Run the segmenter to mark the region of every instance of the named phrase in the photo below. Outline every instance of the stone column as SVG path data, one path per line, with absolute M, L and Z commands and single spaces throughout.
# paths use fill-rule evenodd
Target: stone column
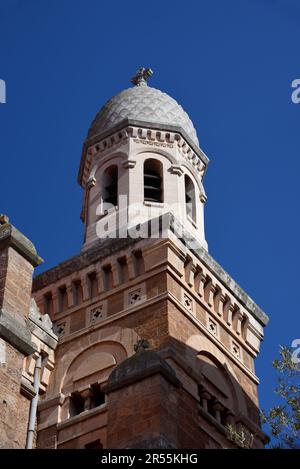
M 214 296 L 216 292 L 216 288 L 215 287 L 212 283 L 212 281 L 210 281 L 210 283 L 207 288 L 208 290 L 208 297 L 207 301 L 208 305 L 212 308 L 214 307 Z
M 112 274 L 113 280 L 113 285 L 114 287 L 119 285 L 120 283 L 120 277 L 118 268 L 116 262 L 112 262 L 111 267 Z
M 200 275 L 199 282 L 199 288 L 198 293 L 201 298 L 204 299 L 205 289 L 206 280 L 206 276 L 203 272 L 198 275 Z
M 92 408 L 92 404 L 93 394 L 90 388 L 88 388 L 80 393 L 84 400 L 84 410 L 89 410 Z
M 196 267 L 193 263 L 191 260 L 185 268 L 187 272 L 187 282 L 190 287 L 193 287 L 194 285 L 194 276 L 196 271 Z
M 220 422 L 221 424 L 221 413 L 224 408 L 218 401 L 215 401 L 212 407 L 215 413 L 215 417 L 219 424 Z
M 58 290 L 56 289 L 52 291 L 52 296 L 53 308 L 53 312 L 54 318 L 56 314 L 60 312 L 58 297 Z
M 201 398 L 201 403 L 202 407 L 205 412 L 208 412 L 208 402 L 211 398 L 211 394 L 205 390 L 201 391 L 200 391 L 199 395 Z
M 128 269 L 129 280 L 135 278 L 135 271 L 133 257 L 132 258 L 133 254 L 134 253 L 130 253 L 130 255 L 127 255 L 126 258 Z
M 101 294 L 104 290 L 104 284 L 103 273 L 102 269 L 100 265 L 97 265 L 96 277 L 97 279 L 98 289 L 98 293 Z
M 82 290 L 83 294 L 83 301 L 85 301 L 89 299 L 90 298 L 90 294 L 88 282 L 86 276 L 85 276 L 80 279 L 81 281 Z
M 223 295 L 221 290 L 218 291 L 217 306 L 217 313 L 219 317 L 223 317 L 224 307 L 226 300 L 225 296 Z
M 236 331 L 238 335 L 241 335 L 242 329 L 242 323 L 244 316 L 242 312 L 241 312 L 239 308 L 236 312 L 237 323 L 236 324 Z
M 232 324 L 233 314 L 236 309 L 236 306 L 230 302 L 228 306 L 227 313 L 227 317 L 226 321 L 229 326 L 233 325 Z
M 73 288 L 72 283 L 68 283 L 66 287 L 67 293 L 68 302 L 68 306 L 69 308 L 74 306 L 74 305 Z

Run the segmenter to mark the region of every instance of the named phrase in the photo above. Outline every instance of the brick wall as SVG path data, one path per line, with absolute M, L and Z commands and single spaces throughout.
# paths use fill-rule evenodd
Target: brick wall
M 12 248 L 8 247 L 0 252 L 0 307 L 10 314 L 24 322 L 24 317 L 28 316 L 31 293 L 33 267 L 25 258 Z
M 24 356 L 10 345 L 1 340 L 5 362 L 0 364 L 0 448 L 24 448 L 26 441 L 26 434 L 30 401 L 20 394 L 20 386 L 22 371 L 23 360 Z
M 178 412 L 176 391 L 173 386 L 166 381 L 165 378 L 159 375 L 155 375 L 124 388 L 113 392 L 109 394 L 108 431 L 108 447 L 113 448 L 143 447 L 146 448 L 157 447 L 160 438 L 169 443 L 169 447 L 176 447 L 177 441 L 177 412 Z

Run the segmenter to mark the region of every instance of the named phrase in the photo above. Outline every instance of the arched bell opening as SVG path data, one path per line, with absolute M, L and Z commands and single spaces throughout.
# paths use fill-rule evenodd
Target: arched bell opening
M 191 218 L 195 223 L 196 221 L 196 204 L 195 187 L 193 182 L 190 177 L 186 174 L 185 175 L 185 197 L 186 211 L 186 215 Z
M 103 203 L 112 204 L 110 205 L 117 206 L 118 204 L 118 168 L 115 164 L 107 168 L 103 173 L 102 184 L 103 192 L 102 199 Z
M 163 202 L 163 166 L 161 162 L 157 160 L 153 159 L 147 159 L 144 163 L 144 201 L 151 202 L 156 202 L 160 203 Z

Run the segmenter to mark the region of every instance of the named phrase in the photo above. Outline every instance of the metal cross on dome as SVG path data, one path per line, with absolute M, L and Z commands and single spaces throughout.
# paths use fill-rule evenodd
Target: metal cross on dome
M 131 79 L 131 83 L 132 83 L 136 86 L 140 86 L 147 85 L 147 80 L 153 75 L 153 71 L 149 68 L 147 68 L 141 67 L 136 73 L 134 77 Z

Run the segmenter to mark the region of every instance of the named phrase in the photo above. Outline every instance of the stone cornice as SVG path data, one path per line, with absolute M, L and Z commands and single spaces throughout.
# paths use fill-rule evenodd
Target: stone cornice
M 12 316 L 4 311 L 5 310 L 0 310 L 0 338 L 2 338 L 13 346 L 13 347 L 26 356 L 30 355 L 36 351 L 35 345 L 31 342 L 31 334 L 30 329 Z
M 43 263 L 43 259 L 38 255 L 34 246 L 31 241 L 27 238 L 18 230 L 14 226 L 9 223 L 5 223 L 0 226 L 0 248 L 7 246 L 11 247 L 17 251 L 35 267 Z
M 39 339 L 42 342 L 52 349 L 55 350 L 58 341 L 58 337 L 54 333 L 52 329 L 52 322 L 50 318 L 47 314 L 40 314 L 37 308 L 34 300 L 31 301 L 34 302 L 35 308 L 31 305 L 31 306 L 28 318 L 28 327 L 33 335 Z
M 126 138 L 127 128 L 135 127 L 134 128 L 146 129 L 153 134 L 164 134 L 168 135 L 172 133 L 176 135 L 176 139 L 179 143 L 180 151 L 187 155 L 188 159 L 194 164 L 196 165 L 201 162 L 202 170 L 204 175 L 209 162 L 209 159 L 201 149 L 195 144 L 181 127 L 143 121 L 134 120 L 126 118 L 122 121 L 107 131 L 92 137 L 86 139 L 83 146 L 80 166 L 78 176 L 78 181 L 81 186 L 84 187 L 84 175 L 86 164 L 89 164 L 91 155 L 90 150 L 101 142 L 106 141 L 106 146 L 119 145 L 122 140 Z
M 108 239 L 104 240 L 100 240 L 81 253 L 72 257 L 52 268 L 40 274 L 33 279 L 33 292 L 39 290 L 48 285 L 55 282 L 64 277 L 89 265 L 118 251 L 134 244 L 138 241 L 137 239 L 127 238 Z

